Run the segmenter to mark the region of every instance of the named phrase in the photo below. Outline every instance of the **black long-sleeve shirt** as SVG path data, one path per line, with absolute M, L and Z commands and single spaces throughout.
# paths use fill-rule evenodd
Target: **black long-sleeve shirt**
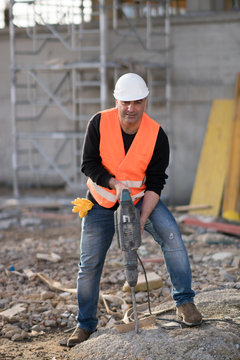
M 100 126 L 101 113 L 98 113 L 89 121 L 86 132 L 83 146 L 81 170 L 84 174 L 92 179 L 92 181 L 101 186 L 109 188 L 109 179 L 115 175 L 109 173 L 103 166 L 99 151 L 100 137 L 99 124 Z M 169 145 L 167 136 L 161 126 L 160 127 L 152 157 L 146 171 L 146 190 L 151 190 L 160 195 L 168 177 L 166 173 L 166 169 L 169 163 Z M 135 134 L 127 134 L 122 129 L 123 140 L 126 154 L 135 136 Z M 88 192 L 88 197 L 91 201 L 95 202 L 90 194 Z

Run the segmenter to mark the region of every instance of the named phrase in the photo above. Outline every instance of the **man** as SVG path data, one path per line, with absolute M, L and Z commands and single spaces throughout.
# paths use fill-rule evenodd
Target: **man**
M 169 146 L 167 137 L 161 126 L 149 117 L 145 112 L 149 91 L 144 80 L 138 74 L 128 73 L 119 78 L 116 84 L 114 92 L 116 107 L 98 113 L 90 121 L 87 128 L 83 149 L 82 164 L 82 171 L 88 178 L 87 184 L 89 189 L 87 198 L 95 204 L 82 221 L 81 244 L 80 248 L 81 254 L 78 277 L 78 325 L 68 342 L 68 346 L 73 346 L 86 340 L 97 328 L 97 319 L 96 315 L 99 295 L 99 285 L 106 254 L 111 244 L 114 233 L 114 212 L 118 206 L 122 190 L 128 189 L 135 205 L 140 211 L 141 232 L 145 229 L 154 235 L 154 239 L 158 242 L 162 249 L 173 287 L 172 295 L 177 307 L 177 314 L 188 326 L 199 325 L 202 321 L 202 316 L 193 303 L 195 294 L 191 287 L 191 273 L 188 256 L 177 225 L 172 215 L 159 198 L 167 177 L 165 172 L 169 161 Z

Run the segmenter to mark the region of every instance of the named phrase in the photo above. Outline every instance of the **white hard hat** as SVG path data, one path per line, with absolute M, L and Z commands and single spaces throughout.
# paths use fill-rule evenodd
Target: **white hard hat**
M 133 101 L 142 99 L 147 97 L 149 93 L 148 87 L 142 77 L 134 73 L 127 73 L 120 77 L 116 83 L 113 95 L 114 95 L 115 99 L 122 101 Z

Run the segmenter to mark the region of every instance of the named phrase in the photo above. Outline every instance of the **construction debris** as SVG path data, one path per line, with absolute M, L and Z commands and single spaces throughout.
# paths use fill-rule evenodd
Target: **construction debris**
M 147 279 L 149 290 L 152 290 L 161 288 L 164 285 L 160 276 L 153 272 L 149 272 L 147 275 Z M 142 275 L 139 275 L 137 284 L 135 287 L 135 292 L 143 291 L 147 291 L 147 285 L 146 280 L 144 274 L 140 274 Z M 123 287 L 123 291 L 131 292 L 131 289 L 127 282 L 126 281 Z
M 25 311 L 26 311 L 26 306 L 23 305 L 25 304 L 17 304 L 12 307 L 6 310 L 1 312 L 0 315 L 1 318 L 10 322 L 15 316 Z
M 240 74 L 237 74 L 234 99 L 217 99 L 213 101 L 203 145 L 191 196 L 190 205 L 193 209 L 189 209 L 192 215 L 195 206 L 198 214 L 216 216 L 222 215 L 222 217 L 230 221 L 240 221 L 240 205 L 239 201 L 240 195 Z M 206 203 L 210 206 L 204 209 L 200 207 L 202 203 Z
M 222 211 L 223 217 L 229 220 L 240 221 L 240 206 L 239 202 L 240 194 L 240 74 L 238 74 L 236 83 L 235 92 L 235 102 L 234 115 L 232 121 L 232 132 L 230 154 L 229 158 L 228 171 L 228 175 L 226 179 L 226 184 L 224 194 L 223 203 L 223 207 Z
M 21 217 L 25 218 L 26 210 L 14 212 L 12 207 L 1 212 L 1 219 L 7 219 L 11 222 L 10 226 L 0 231 L 1 252 L 0 257 L 0 329 L 2 337 L 0 341 L 1 346 L 0 355 L 4 352 L 10 342 L 18 343 L 19 347 L 14 350 L 17 359 L 18 353 L 26 351 L 21 344 L 27 345 L 30 340 L 38 341 L 53 336 L 58 336 L 54 344 L 58 344 L 66 332 L 71 332 L 76 325 L 76 318 L 78 310 L 76 295 L 76 285 L 79 256 L 80 221 L 78 217 L 72 217 L 72 221 L 63 222 L 61 216 L 52 216 L 49 220 L 42 215 L 39 223 L 26 223 L 22 226 Z M 214 231 L 210 228 L 188 225 L 183 219 L 190 216 L 176 218 L 179 223 L 183 237 L 189 253 L 193 276 L 193 286 L 195 291 L 199 293 L 213 289 L 227 289 L 240 290 L 239 266 L 240 262 L 240 245 L 238 236 Z M 146 271 L 150 293 L 149 300 L 147 294 L 145 276 L 139 263 L 139 278 L 136 296 L 137 307 L 140 314 L 140 325 L 141 331 L 160 328 L 164 331 L 179 331 L 179 323 L 174 323 L 175 315 L 175 305 L 171 298 L 171 283 L 165 266 L 160 248 L 148 234 L 144 232 L 143 243 L 139 250 Z M 115 238 L 108 254 L 102 276 L 98 315 L 99 321 L 98 334 L 110 330 L 123 337 L 126 330 L 129 335 L 134 324 L 131 318 L 131 311 L 132 302 L 130 292 L 123 291 L 125 280 L 122 260 L 122 256 Z M 65 214 L 67 210 L 63 208 L 56 214 Z M 224 312 L 224 305 L 221 316 L 228 316 L 230 312 Z M 47 352 L 52 350 L 44 343 Z M 151 315 L 147 305 L 150 300 Z M 145 305 L 145 310 L 139 310 L 141 305 Z M 48 358 L 42 353 L 39 358 Z M 124 322 L 124 318 L 128 317 L 128 323 Z M 55 347 L 55 351 L 64 351 L 59 349 Z M 51 347 L 57 346 L 51 343 Z
M 196 218 L 185 218 L 184 221 L 184 223 L 188 225 L 211 229 L 225 233 L 230 234 L 236 235 L 240 235 L 240 225 L 230 224 L 229 223 L 217 222 L 212 221 L 210 222 L 205 222 L 200 220 Z
M 57 254 L 53 252 L 49 254 L 39 253 L 37 253 L 36 256 L 37 259 L 44 260 L 52 262 L 57 262 L 61 261 L 61 256 L 60 256 Z
M 224 185 L 227 174 L 228 166 L 228 157 L 231 141 L 232 125 L 232 121 L 234 110 L 234 100 L 225 99 L 221 100 L 214 100 L 212 104 L 205 136 L 199 161 L 194 184 L 191 196 L 190 205 L 193 206 L 205 204 L 211 205 L 208 209 L 199 209 L 197 213 L 204 215 L 218 216 L 220 212 L 222 196 L 224 189 Z

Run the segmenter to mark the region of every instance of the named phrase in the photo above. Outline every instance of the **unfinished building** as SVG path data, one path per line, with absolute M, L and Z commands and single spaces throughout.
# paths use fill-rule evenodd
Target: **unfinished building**
M 212 97 L 232 97 L 234 90 L 234 76 L 237 72 L 237 58 L 216 66 L 211 73 L 212 64 L 210 55 L 211 45 L 204 36 L 204 25 L 209 26 L 207 34 L 214 36 L 223 23 L 222 41 L 236 54 L 236 49 L 232 49 L 233 43 L 227 43 L 229 33 L 234 35 L 230 41 L 237 42 L 238 36 L 235 31 L 239 21 L 238 2 L 226 1 L 119 1 L 115 0 L 83 1 L 70 1 L 67 6 L 63 1 L 17 1 L 11 0 L 10 5 L 11 103 L 13 154 L 12 159 L 14 195 L 19 197 L 19 187 L 24 186 L 52 185 L 65 186 L 76 194 L 81 194 L 85 189 L 85 179 L 80 171 L 81 151 L 84 134 L 88 120 L 93 114 L 102 109 L 114 106 L 112 94 L 114 83 L 118 76 L 125 72 L 132 71 L 140 73 L 146 80 L 150 89 L 148 105 L 148 113 L 163 125 L 170 139 L 173 161 L 175 165 L 170 164 L 169 171 L 170 178 L 165 197 L 173 196 L 179 203 L 186 200 L 190 194 Z M 201 124 L 190 124 L 188 117 L 193 121 L 200 116 L 201 105 L 202 117 Z M 200 71 L 203 67 L 201 63 L 205 61 L 204 52 L 209 59 L 205 73 Z M 227 72 L 231 65 L 229 75 L 219 74 L 218 68 L 222 66 Z M 194 31 L 186 38 L 185 26 L 192 27 Z M 178 137 L 185 146 L 184 154 L 179 150 Z M 195 159 L 188 162 L 189 148 Z M 181 129 L 186 128 L 186 121 L 188 129 L 184 138 Z M 197 36 L 201 37 L 202 43 L 196 43 Z M 184 170 L 182 160 L 185 156 L 186 167 Z M 182 44 L 188 40 L 188 49 Z M 186 171 L 190 171 L 190 178 L 186 176 Z M 195 41 L 196 47 L 190 53 Z M 204 15 L 199 16 L 199 9 Z M 201 27 L 198 35 L 197 26 Z M 184 54 L 184 61 L 179 58 Z

